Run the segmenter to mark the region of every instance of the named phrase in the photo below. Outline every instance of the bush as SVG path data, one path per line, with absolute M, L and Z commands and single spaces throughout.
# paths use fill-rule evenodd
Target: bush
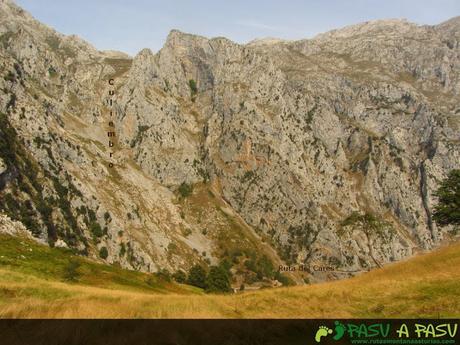
M 92 222 L 90 228 L 90 230 L 94 236 L 98 238 L 103 236 L 103 232 L 101 227 L 99 223 L 95 222 Z
M 154 276 L 155 275 L 147 275 L 149 276 L 145 279 L 145 283 L 150 286 L 153 287 L 156 285 L 156 280 Z
M 187 197 L 191 195 L 193 191 L 193 187 L 192 185 L 185 182 L 183 182 L 179 187 L 178 191 L 183 198 Z
M 196 95 L 198 91 L 198 89 L 195 80 L 191 79 L 189 81 L 189 86 L 190 88 L 192 101 L 195 101 Z
M 156 273 L 156 276 L 160 279 L 167 282 L 171 282 L 171 276 L 170 272 L 166 269 L 162 269 Z
M 96 215 L 95 212 L 91 209 L 87 209 L 88 214 L 90 221 L 94 221 L 92 222 L 96 221 L 97 217 L 96 219 Z M 59 191 L 57 192 L 61 195 L 59 192 Z
M 119 256 L 122 257 L 125 255 L 126 251 L 126 247 L 124 243 L 122 242 L 120 245 L 120 247 Z
M 265 255 L 260 259 L 258 261 L 258 275 L 269 278 L 272 278 L 274 273 L 273 265 L 270 259 Z
M 74 259 L 70 259 L 64 268 L 63 276 L 64 280 L 69 281 L 75 282 L 76 281 L 80 278 L 81 274 L 79 271 L 81 264 L 78 260 Z
M 178 283 L 182 284 L 186 282 L 187 280 L 186 273 L 181 270 L 179 270 L 173 274 L 173 279 Z
M 276 271 L 273 277 L 285 286 L 290 286 L 295 285 L 295 283 L 292 279 L 287 276 L 283 274 L 278 271 Z
M 446 179 L 441 182 L 439 187 L 435 194 L 438 199 L 438 204 L 435 206 L 434 211 L 433 218 L 439 226 L 454 225 L 460 225 L 460 170 L 452 170 Z
M 273 276 L 274 272 L 273 267 L 273 265 L 270 259 L 265 255 L 260 258 L 256 260 L 256 258 L 252 257 L 244 262 L 246 268 L 251 271 L 257 274 L 257 280 L 261 280 L 265 277 L 271 279 Z
M 108 251 L 106 247 L 104 246 L 105 247 L 101 247 L 99 251 L 99 256 L 103 259 L 105 260 L 108 256 Z
M 208 275 L 206 279 L 206 292 L 230 292 L 231 290 L 229 276 L 226 270 L 221 266 L 212 266 Z
M 190 269 L 187 280 L 187 282 L 190 285 L 195 286 L 201 288 L 206 288 L 206 273 L 203 267 L 197 264 Z
M 221 267 L 226 271 L 229 277 L 231 277 L 231 273 L 230 271 L 232 267 L 232 263 L 227 259 L 226 258 L 222 260 L 219 265 Z

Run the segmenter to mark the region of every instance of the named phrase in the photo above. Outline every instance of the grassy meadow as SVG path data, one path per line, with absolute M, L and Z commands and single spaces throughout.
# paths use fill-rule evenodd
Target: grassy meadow
M 350 279 L 313 285 L 260 290 L 229 295 L 204 294 L 201 290 L 193 287 L 167 282 L 153 275 L 125 270 L 118 267 L 99 264 L 79 257 L 81 275 L 76 283 L 63 281 L 63 271 L 72 255 L 69 251 L 49 248 L 24 239 L 0 235 L 0 317 L 5 318 L 333 318 L 383 318 L 460 317 L 460 244 L 451 245 L 427 254 L 422 254 L 403 262 L 394 263 Z

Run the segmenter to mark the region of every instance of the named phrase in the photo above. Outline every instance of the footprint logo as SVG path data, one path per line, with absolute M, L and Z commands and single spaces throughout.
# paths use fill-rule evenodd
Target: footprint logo
M 319 343 L 321 342 L 321 338 L 330 334 L 332 334 L 333 331 L 327 327 L 325 326 L 319 326 L 319 328 L 316 333 L 315 337 L 315 341 Z
M 343 336 L 345 332 L 346 328 L 344 324 L 338 321 L 335 321 L 335 334 L 333 338 L 335 340 L 340 340 Z

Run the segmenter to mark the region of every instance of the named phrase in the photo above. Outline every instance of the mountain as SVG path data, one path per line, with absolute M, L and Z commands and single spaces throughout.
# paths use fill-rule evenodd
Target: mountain
M 436 26 L 419 26 L 403 20 L 383 20 L 354 25 L 299 41 L 263 40 L 242 45 L 223 38 L 209 39 L 172 30 L 163 48 L 156 54 L 145 48 L 133 58 L 117 51 L 99 51 L 76 36 L 65 36 L 38 22 L 9 0 L 0 0 L 0 210 L 11 220 L 21 222 L 34 236 L 54 246 L 68 247 L 82 255 L 141 271 L 186 270 L 196 262 L 206 266 L 225 260 L 231 264 L 235 287 L 243 283 L 256 285 L 277 285 L 272 272 L 282 265 L 291 279 L 298 284 L 346 277 L 408 257 L 420 250 L 431 249 L 454 236 L 432 222 L 433 191 L 451 169 L 460 168 L 460 22 L 458 17 Z

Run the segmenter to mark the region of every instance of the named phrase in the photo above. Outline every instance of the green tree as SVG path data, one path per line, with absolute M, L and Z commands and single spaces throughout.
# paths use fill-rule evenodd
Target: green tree
M 101 247 L 99 251 L 99 255 L 102 259 L 106 259 L 108 256 L 108 251 L 106 247 Z
M 231 270 L 232 266 L 232 263 L 226 258 L 224 258 L 219 264 L 220 268 L 221 266 L 227 274 L 229 278 L 230 280 L 232 276 Z
M 90 226 L 90 230 L 94 236 L 98 238 L 103 236 L 103 231 L 99 223 L 95 222 L 92 222 Z
M 81 275 L 79 269 L 81 266 L 81 262 L 76 259 L 70 259 L 64 268 L 63 276 L 64 280 L 68 281 L 77 282 Z
M 434 207 L 433 218 L 436 223 L 441 226 L 452 225 L 460 225 L 460 170 L 456 169 L 451 171 L 446 179 L 441 182 L 439 188 L 434 194 L 438 200 L 438 204 Z
M 263 277 L 272 278 L 274 273 L 274 270 L 273 265 L 270 259 L 265 255 L 263 255 L 258 261 L 258 277 L 259 275 Z
M 206 288 L 206 272 L 203 267 L 197 264 L 190 269 L 188 276 L 187 283 L 194 286 L 202 288 Z
M 206 279 L 206 292 L 230 292 L 231 290 L 229 276 L 226 270 L 221 266 L 212 266 Z
M 194 103 L 198 90 L 197 85 L 195 81 L 196 80 L 190 79 L 189 81 L 189 85 L 191 93 L 191 98 Z
M 182 284 L 186 282 L 187 280 L 187 278 L 185 272 L 181 270 L 179 270 L 173 274 L 173 279 L 178 283 Z
M 171 275 L 169 271 L 165 268 L 162 269 L 156 273 L 156 276 L 160 279 L 164 281 L 169 282 L 171 281 Z
M 366 235 L 370 235 L 373 233 L 377 233 L 383 235 L 384 231 L 387 230 L 392 234 L 393 233 L 393 229 L 390 223 L 380 219 L 371 213 L 360 214 L 360 213 L 355 211 L 349 216 L 341 223 L 342 227 L 351 226 L 359 229 L 363 231 Z
M 188 183 L 184 182 L 179 186 L 179 190 L 178 188 L 180 194 L 183 198 L 187 197 L 191 195 L 193 191 L 193 186 L 190 184 L 186 184 Z

